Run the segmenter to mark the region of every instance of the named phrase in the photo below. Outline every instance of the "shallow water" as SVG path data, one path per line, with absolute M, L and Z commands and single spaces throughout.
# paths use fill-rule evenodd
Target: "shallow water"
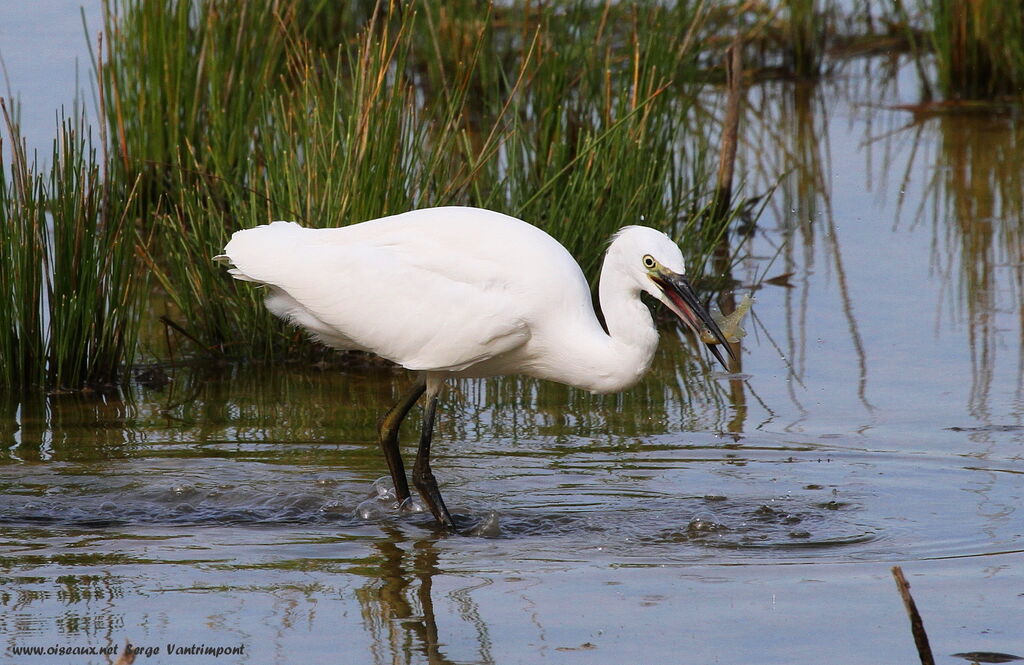
M 698 358 L 691 343 L 666 330 L 654 370 L 640 386 L 620 396 L 595 397 L 559 386 L 518 379 L 460 382 L 442 400 L 433 465 L 455 518 L 480 535 L 446 536 L 425 515 L 356 516 L 386 469 L 375 442 L 375 421 L 411 380 L 405 372 L 383 368 L 324 371 L 299 366 L 172 370 L 164 388 L 137 383 L 114 395 L 69 395 L 0 404 L 0 630 L 6 662 L 107 662 L 101 655 L 21 656 L 15 648 L 120 646 L 127 639 L 152 651 L 135 662 L 351 663 L 847 663 L 916 662 L 916 652 L 889 567 L 905 568 L 939 662 L 963 662 L 955 652 L 1024 653 L 1024 517 L 1024 399 L 1021 132 L 1014 117 L 969 116 L 918 117 L 885 107 L 917 99 L 909 73 L 879 60 L 814 89 L 778 83 L 749 90 L 742 169 L 753 192 L 788 171 L 747 246 L 752 257 L 733 272 L 739 283 L 790 272 L 789 286 L 763 286 L 743 340 L 743 378 L 722 376 Z M 213 657 L 168 655 L 168 644 L 242 647 L 242 654 Z
M 440 427 L 435 467 L 457 519 L 470 526 L 496 516 L 498 527 L 485 536 L 444 536 L 422 515 L 360 519 L 353 514 L 384 468 L 373 440 L 374 416 L 400 387 L 404 374 L 381 369 L 345 375 L 297 369 L 248 370 L 199 377 L 182 370 L 163 392 L 135 387 L 126 401 L 70 396 L 55 399 L 32 418 L 22 403 L 18 430 L 6 433 L 6 463 L 0 466 L 0 542 L 6 647 L 116 644 L 127 637 L 139 646 L 200 642 L 211 645 L 246 645 L 239 662 L 322 662 L 342 652 L 350 662 L 627 662 L 642 657 L 648 662 L 809 662 L 829 653 L 835 662 L 912 661 L 914 654 L 888 567 L 905 566 L 937 647 L 947 652 L 1019 650 L 1021 521 L 1014 511 L 1021 499 L 1020 433 L 1011 429 L 957 431 L 934 427 L 915 438 L 868 432 L 806 434 L 765 425 L 740 434 L 681 428 L 688 418 L 672 396 L 632 423 L 606 416 L 609 404 L 553 422 L 566 406 L 592 401 L 565 389 L 503 379 L 449 395 Z M 492 405 L 489 400 L 532 389 L 530 408 Z M 681 347 L 665 346 L 658 367 L 685 364 Z M 163 653 L 146 662 L 179 662 Z M 184 391 L 193 396 L 187 405 L 175 406 Z M 467 411 L 486 414 L 475 423 Z

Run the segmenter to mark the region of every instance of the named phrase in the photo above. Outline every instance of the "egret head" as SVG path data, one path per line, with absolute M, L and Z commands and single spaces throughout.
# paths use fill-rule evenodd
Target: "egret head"
M 616 263 L 634 279 L 638 287 L 660 301 L 700 338 L 702 328 L 706 327 L 726 350 L 730 357 L 734 355 L 721 330 L 697 296 L 685 274 L 685 263 L 679 247 L 664 233 L 647 227 L 630 226 L 621 230 L 614 238 L 612 249 L 616 255 Z M 708 344 L 708 348 L 727 370 L 728 365 L 715 344 Z

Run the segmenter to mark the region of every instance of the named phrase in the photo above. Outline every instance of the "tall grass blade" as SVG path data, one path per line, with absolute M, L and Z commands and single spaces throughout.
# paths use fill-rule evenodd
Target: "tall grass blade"
M 9 176 L 0 169 L 0 263 L 5 267 L 0 273 L 0 379 L 5 388 L 75 389 L 84 385 L 115 381 L 135 355 L 139 313 L 139 295 L 145 282 L 135 266 L 136 234 L 135 220 L 128 215 L 134 204 L 134 191 L 114 191 L 111 184 L 101 181 L 101 167 L 82 115 L 62 120 L 47 169 L 28 161 L 16 118 L 1 101 L 5 128 L 14 148 Z

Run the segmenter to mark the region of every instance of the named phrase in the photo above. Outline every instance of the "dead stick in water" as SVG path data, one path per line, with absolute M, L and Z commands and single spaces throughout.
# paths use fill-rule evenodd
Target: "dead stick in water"
M 738 139 L 738 132 L 742 94 L 742 43 L 738 35 L 727 49 L 725 65 L 728 92 L 720 148 L 715 197 L 712 208 L 712 220 L 717 223 L 727 215 L 732 193 L 732 186 Z
M 910 593 L 910 586 L 906 579 L 900 566 L 893 566 L 892 572 L 911 623 L 911 629 L 922 665 L 935 665 L 935 663 L 923 622 Z
M 726 109 L 722 130 L 716 188 L 707 219 L 709 229 L 719 234 L 712 255 L 712 263 L 715 274 L 731 277 L 731 254 L 729 229 L 725 224 L 728 217 L 732 194 L 733 179 L 737 149 L 741 105 L 743 96 L 742 41 L 738 33 L 726 51 L 725 66 L 727 89 Z M 731 314 L 736 310 L 735 292 L 731 289 L 723 289 L 717 299 L 720 310 L 725 317 Z M 733 380 L 731 388 L 734 403 L 737 407 L 737 417 L 742 418 L 745 402 L 741 383 Z M 739 342 L 730 343 L 735 360 L 730 363 L 730 371 L 738 373 L 742 371 L 739 360 L 741 356 Z

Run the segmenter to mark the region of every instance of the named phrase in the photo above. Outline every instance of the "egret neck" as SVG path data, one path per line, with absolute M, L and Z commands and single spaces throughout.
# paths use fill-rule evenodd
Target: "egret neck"
M 613 247 L 605 258 L 599 282 L 599 302 L 608 332 L 604 332 L 596 320 L 577 347 L 580 373 L 573 377 L 572 385 L 597 393 L 617 392 L 635 385 L 648 370 L 658 343 L 659 336 L 648 307 L 641 299 L 641 290 L 634 277 L 622 269 Z

